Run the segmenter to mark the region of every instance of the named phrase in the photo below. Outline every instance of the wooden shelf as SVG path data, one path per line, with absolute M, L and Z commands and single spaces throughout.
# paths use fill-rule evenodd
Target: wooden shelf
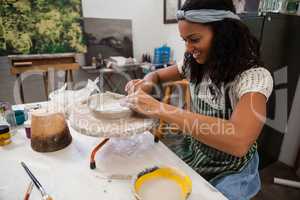
M 11 67 L 11 74 L 14 75 L 15 75 L 27 72 L 45 72 L 49 70 L 49 69 L 60 70 L 66 71 L 67 70 L 78 70 L 80 66 L 78 63 L 66 63 L 62 64 L 48 64 L 32 66 L 18 67 Z

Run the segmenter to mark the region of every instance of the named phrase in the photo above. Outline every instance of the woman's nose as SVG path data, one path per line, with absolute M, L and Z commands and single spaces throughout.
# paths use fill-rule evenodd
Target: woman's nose
M 194 50 L 194 46 L 189 42 L 187 40 L 185 44 L 186 47 L 186 51 L 190 53 Z

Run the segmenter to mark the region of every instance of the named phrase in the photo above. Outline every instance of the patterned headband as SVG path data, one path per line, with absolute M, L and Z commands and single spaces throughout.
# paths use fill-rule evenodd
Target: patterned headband
M 186 20 L 191 22 L 202 23 L 207 23 L 212 22 L 225 20 L 223 19 L 228 18 L 239 20 L 240 20 L 240 17 L 232 12 L 230 11 L 222 10 L 206 9 L 202 9 L 200 10 L 191 10 L 187 11 L 179 10 L 177 12 L 176 18 L 177 16 L 177 20 Z

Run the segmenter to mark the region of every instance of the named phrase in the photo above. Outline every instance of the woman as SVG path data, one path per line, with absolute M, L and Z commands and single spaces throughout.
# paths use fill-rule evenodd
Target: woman
M 272 91 L 273 83 L 271 74 L 261 65 L 258 40 L 253 36 L 235 13 L 235 9 L 232 0 L 187 0 L 177 14 L 179 32 L 186 45 L 186 52 L 182 63 L 150 73 L 142 80 L 133 80 L 128 83 L 125 90 L 129 93 L 126 104 L 136 111 L 149 116 L 162 119 L 169 123 L 173 123 L 181 128 L 185 136 L 184 142 L 176 148 L 176 153 L 189 165 L 230 199 L 248 199 L 254 196 L 260 189 L 260 181 L 258 171 L 258 160 L 256 140 L 262 129 L 266 114 L 266 102 Z M 192 107 L 191 112 L 169 105 L 164 104 L 156 100 L 146 93 L 151 92 L 155 84 L 184 79 L 189 80 L 192 100 Z

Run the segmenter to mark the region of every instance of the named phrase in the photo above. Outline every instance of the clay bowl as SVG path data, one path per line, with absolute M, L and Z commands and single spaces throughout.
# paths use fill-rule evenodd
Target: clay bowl
M 107 93 L 102 93 L 91 96 L 87 101 L 89 109 L 92 115 L 96 118 L 105 120 L 109 120 L 122 119 L 130 117 L 133 113 L 133 112 L 130 108 L 126 107 L 120 105 L 121 100 L 126 96 L 114 93 L 106 92 Z

